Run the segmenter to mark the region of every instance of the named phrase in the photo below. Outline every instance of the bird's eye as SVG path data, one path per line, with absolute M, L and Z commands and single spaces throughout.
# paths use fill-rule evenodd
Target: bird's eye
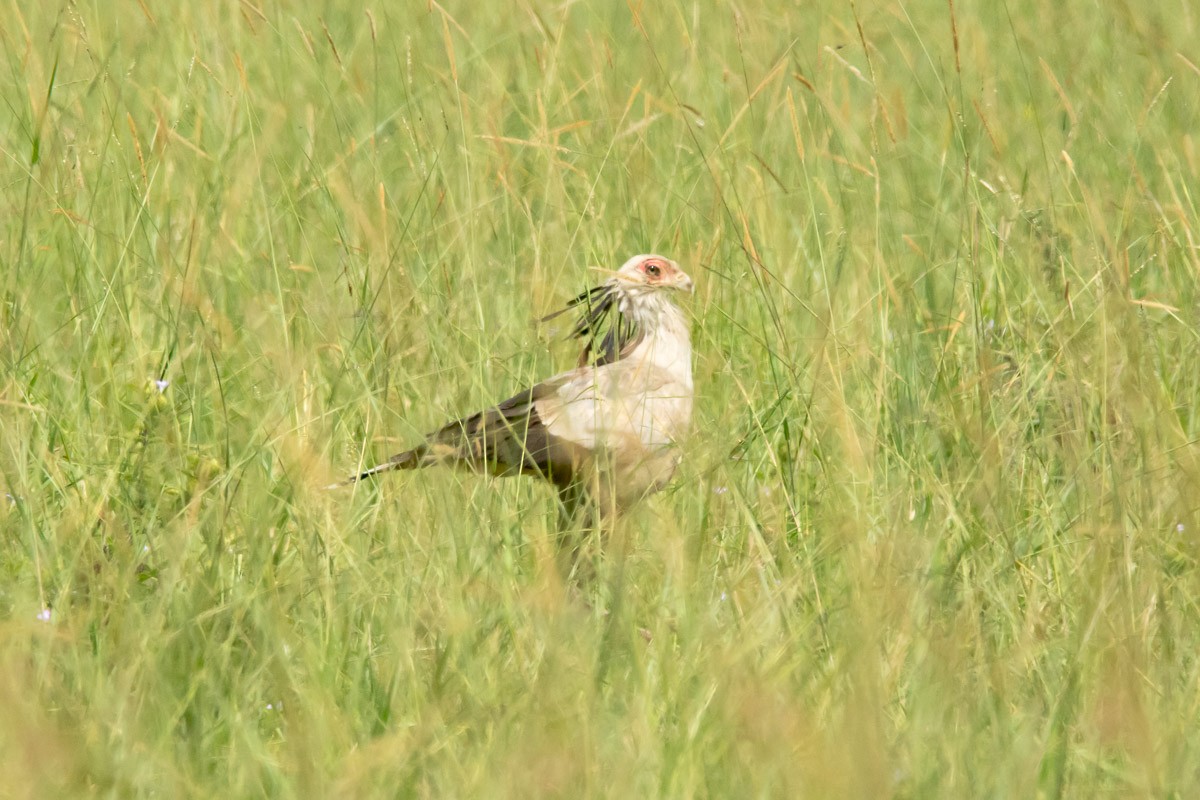
M 659 266 L 654 263 L 650 263 L 646 265 L 645 270 L 646 274 L 654 277 L 658 277 L 661 271 Z

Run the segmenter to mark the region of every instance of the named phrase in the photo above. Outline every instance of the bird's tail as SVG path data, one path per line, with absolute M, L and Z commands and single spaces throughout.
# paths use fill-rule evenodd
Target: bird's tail
M 385 472 L 394 470 L 413 469 L 424 465 L 424 457 L 428 449 L 428 445 L 422 445 L 416 448 L 392 456 L 388 461 L 366 470 L 358 474 L 351 476 L 345 480 L 331 485 L 325 488 L 332 489 L 344 487 Z

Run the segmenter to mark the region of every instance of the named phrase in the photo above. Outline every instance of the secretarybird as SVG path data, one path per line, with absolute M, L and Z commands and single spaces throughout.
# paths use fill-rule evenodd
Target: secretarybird
M 693 402 L 691 348 L 687 320 L 671 298 L 676 291 L 693 291 L 693 281 L 674 261 L 658 255 L 634 255 L 604 283 L 584 292 L 546 320 L 578 308 L 580 315 L 570 334 L 585 342 L 576 367 L 542 382 L 490 408 L 446 424 L 421 443 L 346 481 L 350 484 L 384 472 L 445 464 L 500 476 L 531 475 L 546 479 L 556 487 L 563 507 L 559 526 L 594 519 L 594 511 L 609 519 L 667 484 L 680 461 L 676 444 L 689 428 Z

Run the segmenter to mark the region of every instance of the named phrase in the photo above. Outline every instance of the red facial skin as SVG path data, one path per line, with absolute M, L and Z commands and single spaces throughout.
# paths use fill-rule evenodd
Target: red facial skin
M 639 270 L 645 277 L 647 283 L 652 285 L 671 282 L 674 277 L 676 270 L 668 263 L 659 259 L 652 258 L 646 260 L 639 265 Z

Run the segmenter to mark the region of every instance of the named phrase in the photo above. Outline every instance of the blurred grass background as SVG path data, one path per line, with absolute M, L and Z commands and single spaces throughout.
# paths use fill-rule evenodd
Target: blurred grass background
M 1200 788 L 1198 356 L 1200 27 L 1190 2 L 695 4 L 266 3 L 8 4 L 3 39 L 0 200 L 0 769 L 3 797 L 269 796 L 1192 797 Z M 320 487 L 399 448 L 446 419 L 478 408 L 572 363 L 571 345 L 533 322 L 634 252 L 673 256 L 691 273 L 699 409 L 682 475 L 628 519 L 606 556 L 607 616 L 569 603 L 553 567 L 553 496 L 543 485 L 430 470 L 330 494 Z

